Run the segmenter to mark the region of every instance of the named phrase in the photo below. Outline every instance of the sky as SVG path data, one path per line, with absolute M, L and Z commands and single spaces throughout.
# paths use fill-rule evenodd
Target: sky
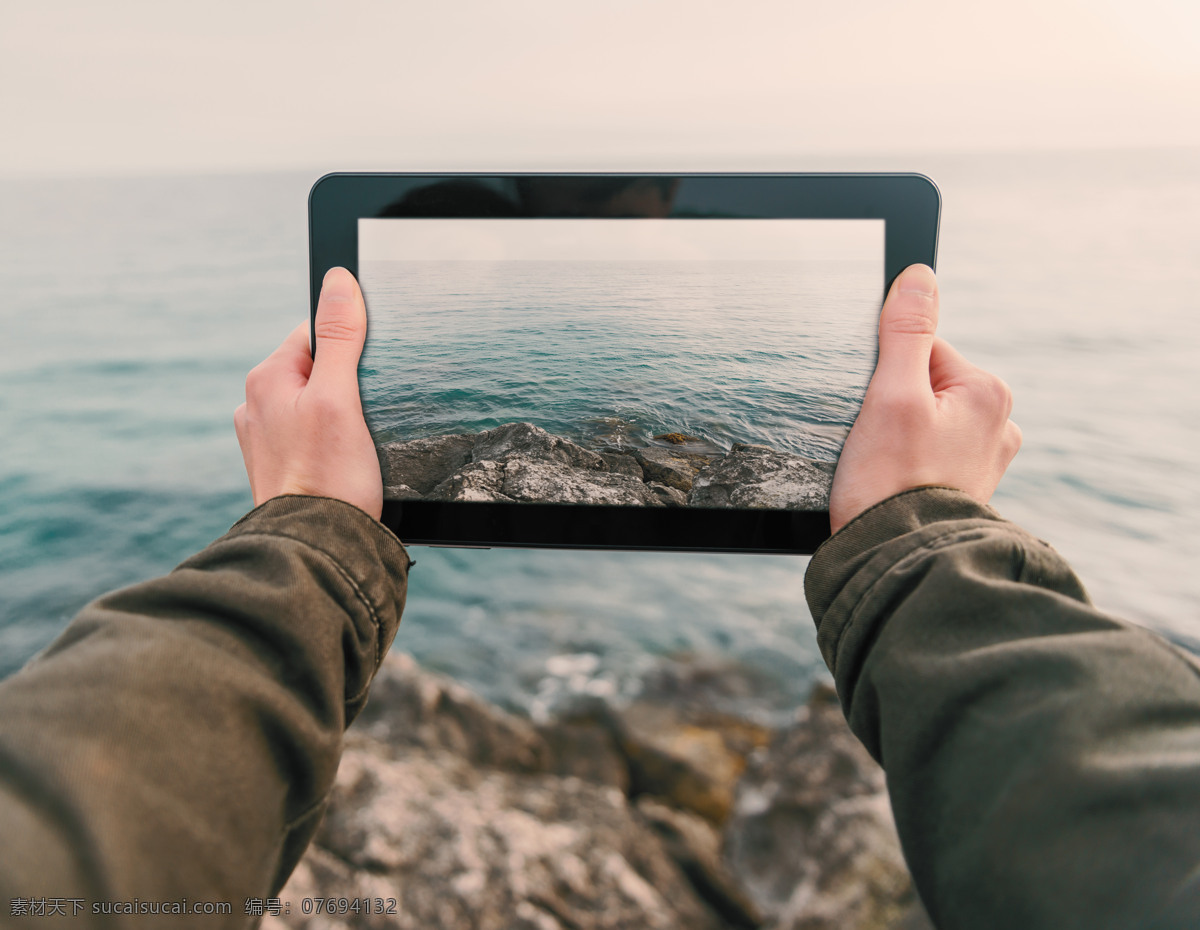
M 416 219 L 359 219 L 359 256 L 361 260 L 486 260 L 627 260 L 873 260 L 884 266 L 884 221 L 862 220 L 566 219 Z
M 1103 147 L 1200 145 L 1200 5 L 1193 0 L 909 0 L 744 0 L 604 0 L 459 0 L 455 3 L 282 0 L 216 0 L 184 5 L 151 0 L 49 0 L 8 6 L 0 39 L 0 122 L 7 138 L 0 150 L 0 177 L 282 170 L 769 170 L 804 170 L 850 155 Z

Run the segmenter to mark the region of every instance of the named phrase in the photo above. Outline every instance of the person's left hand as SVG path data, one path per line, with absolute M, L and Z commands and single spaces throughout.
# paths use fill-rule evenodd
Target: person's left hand
M 309 350 L 309 324 L 300 324 L 277 350 L 250 372 L 246 381 L 246 401 L 235 410 L 234 421 L 256 506 L 277 495 L 296 494 L 330 497 L 349 502 L 379 520 L 382 510 L 382 478 L 376 450 L 363 416 L 356 371 L 366 335 L 366 312 L 360 289 L 349 270 L 334 267 L 324 277 L 315 323 L 316 341 L 315 361 Z

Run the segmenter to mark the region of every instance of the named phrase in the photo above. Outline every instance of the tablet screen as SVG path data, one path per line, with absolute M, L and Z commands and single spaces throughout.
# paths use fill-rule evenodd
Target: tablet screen
M 365 417 L 381 454 L 386 500 L 588 504 L 826 511 L 834 466 L 861 402 L 876 359 L 876 327 L 884 280 L 884 220 L 807 219 L 517 219 L 363 218 L 358 221 L 358 271 L 368 310 L 368 335 L 359 371 Z

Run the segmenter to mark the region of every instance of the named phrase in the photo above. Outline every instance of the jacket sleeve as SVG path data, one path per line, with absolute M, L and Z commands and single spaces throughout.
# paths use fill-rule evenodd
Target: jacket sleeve
M 938 928 L 1200 928 L 1200 673 L 1194 660 L 1155 634 L 1105 615 L 1091 605 L 1079 581 L 1056 551 L 956 490 L 925 488 L 895 496 L 866 512 L 825 543 L 811 561 L 805 584 L 823 656 L 832 672 L 851 728 L 885 769 L 900 838 L 919 892 Z
M 162 578 L 109 594 L 86 607 L 51 646 L 0 686 L 0 886 L 3 925 L 14 899 L 83 898 L 90 915 L 93 902 L 181 900 L 232 903 L 231 915 L 126 919 L 117 926 L 245 926 L 245 898 L 273 895 L 285 882 L 319 822 L 339 762 L 343 731 L 364 704 L 368 686 L 395 634 L 405 599 L 409 557 L 393 533 L 351 505 L 331 499 L 287 496 L 268 501 L 237 523 L 230 532 Z M 60 919 L 65 927 L 92 926 L 82 914 Z

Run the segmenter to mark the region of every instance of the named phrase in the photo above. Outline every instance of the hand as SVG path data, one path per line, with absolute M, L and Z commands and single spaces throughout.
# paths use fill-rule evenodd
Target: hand
M 970 364 L 944 340 L 935 337 L 939 307 L 936 277 L 926 265 L 913 265 L 903 271 L 893 284 L 880 314 L 878 362 L 859 414 L 843 448 L 833 480 L 830 507 L 832 533 L 871 506 L 901 491 L 923 486 L 945 486 L 958 489 L 986 504 L 1021 445 L 1021 431 L 1009 418 L 1012 407 L 1012 393 L 1001 379 Z
M 315 361 L 309 350 L 309 324 L 300 324 L 277 350 L 250 372 L 246 381 L 246 401 L 234 412 L 234 421 L 256 506 L 273 497 L 287 493 L 339 498 L 380 519 L 382 508 L 382 478 L 376 450 L 363 416 L 356 372 L 366 333 L 366 312 L 361 292 L 353 276 L 345 268 L 333 268 L 325 275 L 315 320 L 316 344 Z

